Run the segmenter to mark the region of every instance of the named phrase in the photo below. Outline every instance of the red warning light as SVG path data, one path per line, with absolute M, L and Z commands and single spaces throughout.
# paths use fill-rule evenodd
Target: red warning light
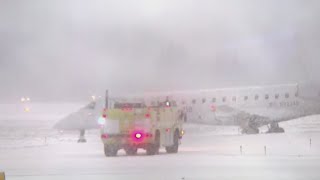
M 146 139 L 146 134 L 141 131 L 136 131 L 132 133 L 131 137 L 133 142 L 135 143 L 139 143 L 144 142 L 145 137 Z
M 136 133 L 135 136 L 138 140 L 139 139 L 142 137 L 142 134 L 140 133 Z
M 216 107 L 217 106 L 213 105 L 212 104 L 211 109 L 214 113 L 216 111 Z
M 151 116 L 148 112 L 146 115 L 145 113 L 145 118 L 149 119 Z
M 108 137 L 108 135 L 106 134 L 102 134 L 101 137 L 103 139 L 107 139 Z

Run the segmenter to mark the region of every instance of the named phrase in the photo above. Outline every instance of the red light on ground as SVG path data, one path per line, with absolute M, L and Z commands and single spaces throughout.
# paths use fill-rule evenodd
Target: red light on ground
M 103 118 L 107 118 L 107 115 L 105 114 L 102 115 Z
M 166 131 L 167 133 L 170 132 L 170 128 L 167 128 Z

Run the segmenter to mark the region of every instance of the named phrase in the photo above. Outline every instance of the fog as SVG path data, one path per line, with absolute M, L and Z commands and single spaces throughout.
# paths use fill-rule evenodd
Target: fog
M 300 82 L 309 82 L 318 83 L 320 60 L 320 41 L 319 1 L 287 0 L 280 1 L 274 0 L 262 1 L 248 0 L 244 1 L 234 0 L 223 1 L 159 0 L 140 0 L 136 1 L 126 0 L 58 0 L 54 1 L 36 0 L 0 0 L 0 101 L 16 101 L 22 96 L 29 96 L 38 101 L 70 101 L 86 100 L 90 95 L 102 93 L 106 89 L 111 89 L 113 93 L 135 93 L 158 90 L 195 89 Z

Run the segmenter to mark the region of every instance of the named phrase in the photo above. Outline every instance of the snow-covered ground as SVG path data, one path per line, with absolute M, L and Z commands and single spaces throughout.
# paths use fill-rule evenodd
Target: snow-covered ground
M 43 142 L 47 140 L 50 141 L 55 141 L 56 138 L 60 137 L 58 132 L 52 130 L 53 125 L 57 122 L 62 118 L 69 114 L 78 110 L 84 103 L 61 103 L 57 104 L 39 103 L 33 103 L 31 104 L 0 104 L 0 149 L 17 148 L 26 147 L 43 146 Z M 29 108 L 31 112 L 24 112 L 25 107 Z
M 99 133 L 96 129 L 88 131 L 86 136 L 89 143 L 81 144 L 76 143 L 79 132 L 59 132 L 51 128 L 59 119 L 82 106 L 78 104 L 59 104 L 53 105 L 39 104 L 33 107 L 31 112 L 26 114 L 16 105 L 0 105 L 0 151 L 0 171 L 6 171 L 7 180 L 52 179 L 84 179 L 165 179 L 192 179 L 196 180 L 201 179 L 288 179 L 312 179 L 316 180 L 320 179 L 320 116 L 311 116 L 281 123 L 280 126 L 285 127 L 286 133 L 280 134 L 240 135 L 238 127 L 230 126 L 215 126 L 195 124 L 185 124 L 186 133 L 184 137 L 178 154 L 166 154 L 162 148 L 160 155 L 152 156 L 146 156 L 144 151 L 140 150 L 138 156 L 126 156 L 123 151 L 119 151 L 119 156 L 106 158 L 103 153 L 103 147 L 99 138 Z M 242 155 L 240 150 L 242 146 Z

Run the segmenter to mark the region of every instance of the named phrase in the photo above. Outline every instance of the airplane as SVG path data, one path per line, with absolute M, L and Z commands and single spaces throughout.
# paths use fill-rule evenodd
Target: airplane
M 116 101 L 125 101 L 128 99 L 136 99 L 143 100 L 147 106 L 152 106 L 164 102 L 169 99 L 172 104 L 183 109 L 185 122 L 215 125 L 230 125 L 239 126 L 242 130 L 242 134 L 254 134 L 259 133 L 260 126 L 268 125 L 269 129 L 266 133 L 279 133 L 284 132 L 283 128 L 279 127 L 278 123 L 284 121 L 315 114 L 320 114 L 320 93 L 310 93 L 310 89 L 315 89 L 296 83 L 289 83 L 287 84 L 281 84 L 261 86 L 255 86 L 228 88 L 221 88 L 197 90 L 147 92 L 140 95 L 131 95 L 120 97 L 114 97 L 107 95 L 109 101 L 107 103 L 108 107 L 112 107 Z M 71 114 L 57 123 L 54 128 L 61 129 L 90 129 L 99 127 L 99 118 L 106 105 L 105 99 L 101 98 L 97 98 L 78 111 Z

